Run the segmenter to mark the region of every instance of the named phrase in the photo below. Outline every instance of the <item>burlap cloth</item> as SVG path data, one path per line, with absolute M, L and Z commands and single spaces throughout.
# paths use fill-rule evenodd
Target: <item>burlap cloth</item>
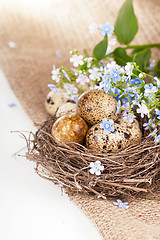
M 48 91 L 47 84 L 52 82 L 51 75 L 52 65 L 61 66 L 65 66 L 69 65 L 69 51 L 75 48 L 81 51 L 85 48 L 89 51 L 102 39 L 100 34 L 93 35 L 89 34 L 88 27 L 91 22 L 95 21 L 102 24 L 109 20 L 114 25 L 118 11 L 124 0 L 100 0 L 83 0 L 79 1 L 65 0 L 44 1 L 44 0 L 35 1 L 25 0 L 6 0 L 4 1 L 0 0 L 0 65 L 6 75 L 13 90 L 31 119 L 36 123 L 40 123 L 46 119 L 47 115 L 44 106 L 44 101 Z M 98 230 L 104 239 L 126 239 L 135 240 L 139 239 L 143 240 L 160 239 L 160 202 L 156 200 L 133 200 L 126 211 L 113 205 L 113 201 L 96 199 L 78 194 L 70 197 L 86 214 L 95 224 Z M 159 1 L 140 0 L 142 1 L 135 0 L 134 3 L 135 10 L 139 23 L 139 32 L 132 44 L 145 44 L 149 43 L 160 42 L 160 28 L 159 30 L 160 19 L 159 15 L 160 9 Z M 15 41 L 18 47 L 13 49 L 8 46 L 9 41 Z M 154 49 L 153 54 L 154 58 L 160 57 L 159 50 Z

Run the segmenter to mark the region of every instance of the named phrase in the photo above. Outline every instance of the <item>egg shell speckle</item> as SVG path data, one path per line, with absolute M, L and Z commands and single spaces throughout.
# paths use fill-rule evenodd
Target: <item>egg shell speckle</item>
M 56 93 L 55 90 L 50 91 L 47 96 L 45 102 L 45 106 L 46 110 L 49 114 L 53 116 L 56 112 L 58 108 L 62 105 L 67 102 L 68 99 L 64 96 L 64 90 L 60 89 L 59 90 L 59 94 Z
M 77 102 L 77 114 L 82 117 L 85 121 L 92 125 L 97 124 L 95 123 L 101 122 L 103 118 L 111 119 L 115 121 L 119 116 L 120 112 L 115 115 L 115 113 L 117 109 L 117 102 L 115 98 L 112 95 L 101 90 L 92 90 L 84 93 L 80 96 Z
M 86 135 L 88 129 L 88 125 L 86 123 L 82 118 L 75 114 L 70 114 L 61 117 L 54 122 L 51 133 L 53 137 L 54 135 L 55 140 L 65 142 L 73 142 L 80 143 L 82 144 Z
M 115 131 L 113 132 L 109 132 L 109 134 L 104 134 L 103 131 L 105 130 L 100 128 L 100 123 L 98 123 L 90 128 L 86 136 L 86 144 L 87 148 L 96 150 L 104 153 L 111 152 L 118 152 L 124 149 L 130 145 L 130 144 L 139 143 L 141 140 L 141 132 L 137 123 L 133 123 L 130 127 L 124 126 L 119 125 L 121 124 L 115 123 L 114 122 Z M 136 127 L 136 132 L 135 130 Z

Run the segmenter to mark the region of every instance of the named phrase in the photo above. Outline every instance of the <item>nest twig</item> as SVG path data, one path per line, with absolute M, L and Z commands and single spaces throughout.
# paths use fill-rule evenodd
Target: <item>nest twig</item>
M 34 135 L 34 141 L 28 140 L 28 158 L 31 160 L 36 162 L 36 171 L 40 176 L 62 185 L 66 191 L 72 193 L 77 192 L 81 192 L 85 194 L 93 194 L 104 199 L 108 196 L 147 196 L 147 194 L 152 192 L 154 196 L 158 196 L 156 192 L 157 186 L 160 186 L 160 145 L 156 145 L 151 139 L 144 139 L 139 145 L 133 145 L 118 153 L 111 153 L 105 154 L 88 149 L 82 145 L 74 143 L 64 144 L 66 143 L 57 144 L 51 134 L 51 129 L 55 119 L 55 117 L 44 123 Z M 99 176 L 93 175 L 89 173 L 89 166 L 90 162 L 93 162 L 99 159 L 104 167 L 103 173 Z M 34 146 L 30 146 L 32 142 Z

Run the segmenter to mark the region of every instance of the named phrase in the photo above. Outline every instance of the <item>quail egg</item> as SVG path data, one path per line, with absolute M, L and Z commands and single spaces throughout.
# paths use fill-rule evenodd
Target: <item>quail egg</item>
M 46 110 L 49 114 L 53 116 L 56 112 L 58 108 L 62 105 L 67 102 L 68 99 L 64 96 L 64 91 L 61 89 L 59 89 L 59 94 L 56 93 L 55 90 L 53 90 L 49 92 L 45 101 L 45 106 Z
M 66 103 L 59 107 L 59 108 L 56 113 L 56 117 L 58 118 L 62 116 L 67 114 L 76 113 L 76 104 L 74 103 L 68 102 Z
M 133 140 L 134 142 L 137 138 L 137 142 L 141 142 L 140 141 L 142 137 L 142 132 L 139 125 L 139 122 L 134 118 L 132 123 L 131 123 L 128 121 L 124 120 L 123 116 L 119 116 L 121 117 L 117 120 L 117 123 L 121 126 L 127 127 L 125 128 L 129 130 L 130 130 L 131 134 L 130 139 L 131 142 L 133 138 Z
M 86 122 L 92 125 L 97 124 L 95 123 L 101 122 L 103 118 L 111 119 L 116 120 L 119 116 L 120 113 L 115 114 L 117 110 L 117 102 L 115 98 L 112 95 L 101 90 L 89 90 L 91 91 L 84 92 L 79 98 L 77 102 L 77 115 L 81 116 Z
M 75 114 L 68 114 L 57 119 L 53 125 L 51 132 L 52 136 L 54 137 L 56 141 L 67 142 L 73 142 L 80 143 L 82 144 L 86 135 L 88 128 L 87 124 L 86 123 L 82 118 Z
M 104 153 L 111 152 L 118 152 L 124 149 L 130 145 L 133 144 L 139 143 L 141 140 L 142 135 L 138 125 L 136 121 L 134 120 L 133 124 L 132 124 L 128 127 L 127 125 L 123 125 L 116 123 L 114 123 L 114 130 L 112 133 L 111 130 L 108 134 L 104 134 L 104 129 L 100 128 L 100 123 L 98 123 L 91 127 L 88 132 L 86 136 L 86 144 L 87 148 L 96 150 Z

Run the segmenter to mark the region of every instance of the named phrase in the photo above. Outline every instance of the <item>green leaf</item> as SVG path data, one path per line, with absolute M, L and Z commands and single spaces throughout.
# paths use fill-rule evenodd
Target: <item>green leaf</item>
M 131 56 L 133 57 L 133 61 L 136 62 L 140 69 L 141 70 L 146 72 L 146 67 L 149 66 L 150 63 L 151 51 L 149 48 L 143 48 L 145 49 L 141 49 L 135 50 L 133 51 Z
M 95 46 L 94 50 L 93 51 L 93 55 L 96 59 L 100 61 L 102 59 L 103 59 L 106 54 L 107 49 L 108 45 L 108 39 L 106 35 L 103 40 Z
M 113 53 L 114 60 L 115 60 L 117 64 L 121 66 L 125 66 L 127 62 L 129 62 L 133 61 L 132 57 L 127 55 L 126 51 L 125 50 L 125 49 L 118 47 L 120 48 L 116 48 Z
M 118 40 L 120 44 L 125 44 L 127 45 L 132 41 L 138 30 L 138 24 L 136 16 L 134 13 L 133 4 L 132 5 L 132 0 L 126 0 L 122 6 L 119 12 L 119 14 L 116 21 L 115 26 L 114 32 L 117 37 L 117 41 Z
M 158 60 L 157 65 L 155 69 L 155 72 L 158 77 L 160 77 L 160 60 Z

